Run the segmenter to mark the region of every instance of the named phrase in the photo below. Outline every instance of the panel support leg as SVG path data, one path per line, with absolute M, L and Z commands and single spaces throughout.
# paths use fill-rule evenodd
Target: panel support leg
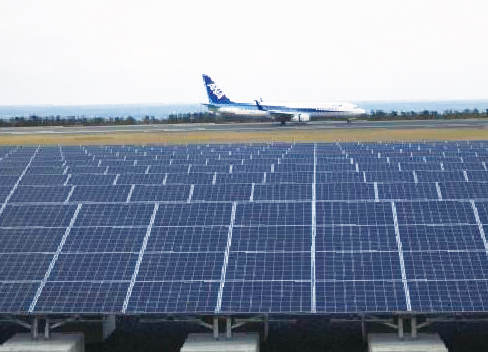
M 417 324 L 416 317 L 414 314 L 411 318 L 411 333 L 412 339 L 416 339 L 417 337 Z
M 361 327 L 363 343 L 366 343 L 367 341 L 366 327 L 365 324 L 364 315 L 362 315 L 361 318 Z
M 400 339 L 404 339 L 404 335 L 403 320 L 403 316 L 399 316 L 398 319 L 398 338 Z
M 226 320 L 226 337 L 227 339 L 231 339 L 232 337 L 232 321 L 231 317 L 227 317 Z
M 213 336 L 217 341 L 219 338 L 219 333 L 218 318 L 219 317 L 215 316 L 213 318 Z
M 50 325 L 49 318 L 46 318 L 45 321 L 44 335 L 44 339 L 46 339 L 46 340 L 50 338 Z
M 38 338 L 38 319 L 39 318 L 35 317 L 32 322 L 31 329 L 31 333 L 32 339 L 37 340 Z
M 268 315 L 265 316 L 264 325 L 264 341 L 266 342 L 268 337 L 269 331 L 269 326 Z

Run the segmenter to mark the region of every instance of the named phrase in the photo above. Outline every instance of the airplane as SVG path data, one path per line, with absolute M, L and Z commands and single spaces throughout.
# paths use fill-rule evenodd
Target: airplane
M 284 125 L 287 121 L 296 122 L 306 122 L 310 121 L 312 117 L 332 117 L 347 118 L 349 123 L 352 118 L 366 114 L 366 110 L 359 108 L 354 104 L 337 102 L 338 103 L 274 103 L 255 100 L 255 104 L 249 103 L 238 103 L 231 101 L 209 76 L 204 74 L 203 77 L 209 100 L 209 104 L 204 104 L 212 111 L 217 113 L 243 115 L 261 117 L 265 116 L 270 118 L 275 121 L 279 121 Z

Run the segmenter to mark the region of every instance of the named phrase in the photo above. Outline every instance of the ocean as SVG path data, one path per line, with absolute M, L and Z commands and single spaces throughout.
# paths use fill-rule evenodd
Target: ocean
M 137 119 L 141 119 L 145 116 L 153 116 L 158 119 L 166 119 L 171 114 L 181 114 L 203 112 L 208 110 L 203 104 L 120 104 L 118 105 L 77 105 L 67 106 L 45 105 L 7 106 L 0 106 L 0 119 L 6 119 L 14 117 L 28 117 L 32 115 L 36 115 L 42 117 L 55 116 L 96 117 L 103 117 L 110 118 L 131 116 Z M 366 109 L 368 113 L 372 111 L 381 110 L 385 112 L 395 111 L 400 112 L 404 111 L 407 112 L 413 111 L 420 112 L 425 110 L 442 112 L 446 110 L 452 110 L 463 111 L 466 109 L 484 111 L 488 110 L 488 100 L 455 100 L 433 101 L 426 100 L 424 101 L 359 101 L 353 102 L 360 107 Z

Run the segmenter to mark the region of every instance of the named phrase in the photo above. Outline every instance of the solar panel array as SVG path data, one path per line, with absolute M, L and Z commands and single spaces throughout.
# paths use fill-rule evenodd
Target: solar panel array
M 170 146 L 104 146 L 0 147 L 0 313 L 111 313 L 134 314 L 157 313 L 283 313 L 288 314 L 431 312 L 488 312 L 488 247 L 485 235 L 488 224 L 488 141 L 461 142 L 411 143 L 245 144 Z

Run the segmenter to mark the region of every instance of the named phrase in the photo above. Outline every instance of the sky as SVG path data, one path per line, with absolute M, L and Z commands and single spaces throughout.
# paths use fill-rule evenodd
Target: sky
M 0 105 L 39 105 L 200 103 L 207 101 L 201 73 L 209 74 L 230 99 L 237 101 L 251 101 L 259 97 L 275 101 L 338 101 L 488 99 L 488 52 L 487 37 L 488 0 L 400 0 L 282 1 L 250 0 L 244 1 L 210 0 L 203 1 L 91 0 L 0 0 Z

